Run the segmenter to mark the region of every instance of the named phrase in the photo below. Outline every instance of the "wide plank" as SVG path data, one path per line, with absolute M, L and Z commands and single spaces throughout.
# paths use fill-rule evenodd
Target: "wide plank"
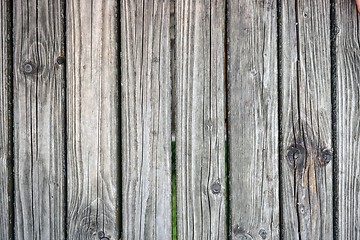
M 279 157 L 278 140 L 279 129 L 278 122 L 278 86 L 277 41 L 277 1 L 240 1 L 230 0 L 228 8 L 228 94 L 229 120 L 228 131 L 229 135 L 230 187 L 230 235 L 232 239 L 279 239 L 279 168 L 278 161 Z
M 57 61 L 58 57 L 63 55 L 64 46 L 63 39 L 64 38 L 62 8 L 61 1 L 30 0 L 25 3 L 20 0 L 15 0 L 13 4 L 13 29 L 14 57 L 13 63 L 14 69 L 13 91 L 14 103 L 14 148 L 15 180 L 15 239 L 63 239 L 65 231 L 64 206 L 64 179 L 63 175 L 64 153 L 64 114 L 64 65 L 60 65 Z
M 9 1 L 0 1 L 0 25 L 1 29 L 0 44 L 0 239 L 11 239 L 12 236 L 11 225 L 13 221 L 12 217 L 12 203 L 10 201 L 12 194 L 10 191 L 12 183 L 10 181 L 12 173 L 12 163 L 11 146 L 10 148 L 12 130 L 11 123 L 11 109 L 9 96 L 11 97 L 11 67 L 10 62 L 11 58 L 10 53 L 11 49 L 10 42 L 10 34 L 11 28 L 10 24 L 11 16 L 9 13 L 10 3 Z
M 334 34 L 338 33 L 336 40 L 336 57 L 337 79 L 336 83 L 337 107 L 336 115 L 337 127 L 337 159 L 338 171 L 337 176 L 338 186 L 336 186 L 338 207 L 337 211 L 338 213 L 336 225 L 338 239 L 344 240 L 351 239 L 360 239 L 360 44 L 360 17 L 355 6 L 355 1 L 344 1 L 336 0 L 335 11 L 336 9 L 336 26 Z
M 119 239 L 119 201 L 120 196 L 119 189 L 120 170 L 119 165 L 120 158 L 119 137 L 120 120 L 119 115 L 119 80 L 118 49 L 118 36 L 117 29 L 118 25 L 117 8 L 117 0 L 99 1 L 77 0 L 67 0 L 66 5 L 67 32 L 66 37 L 66 66 L 67 88 L 66 94 L 67 118 L 67 204 L 68 214 L 67 223 L 69 239 Z
M 226 239 L 226 187 L 225 164 L 225 1 L 203 1 L 182 0 L 175 3 L 175 21 L 176 28 L 175 41 L 176 113 L 176 139 L 177 211 L 177 235 L 179 239 Z
M 171 117 L 170 34 L 170 0 L 165 0 L 122 0 L 120 4 L 121 26 L 121 111 L 122 125 L 121 129 L 122 151 L 122 206 L 123 234 L 122 239 L 171 239 L 172 226 L 171 217 Z
M 315 1 L 300 0 L 294 1 L 282 0 L 281 17 L 281 36 L 280 43 L 282 47 L 281 56 L 281 103 L 282 107 L 281 118 L 282 140 L 281 147 L 281 174 L 282 238 L 287 239 L 327 239 L 333 237 L 333 228 L 332 159 L 331 81 L 330 42 L 330 1 L 314 0 Z

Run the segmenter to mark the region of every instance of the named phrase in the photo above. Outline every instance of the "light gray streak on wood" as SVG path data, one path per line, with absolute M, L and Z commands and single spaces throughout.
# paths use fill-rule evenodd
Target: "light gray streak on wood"
M 277 59 L 277 1 L 229 1 L 228 24 L 229 57 L 228 62 L 229 116 L 230 186 L 230 235 L 232 239 L 279 239 L 279 182 L 278 159 L 279 155 L 278 148 L 278 82 Z
M 332 152 L 331 107 L 330 50 L 330 1 L 291 1 L 283 0 L 282 5 L 282 37 L 281 41 L 282 47 L 282 113 L 282 127 L 283 137 L 281 166 L 282 186 L 283 238 L 288 239 L 323 239 L 333 235 L 332 214 L 332 161 L 325 163 L 324 153 L 328 152 L 330 157 Z M 294 146 L 298 149 L 303 148 L 302 158 L 289 152 L 290 146 Z M 294 156 L 296 166 L 290 166 L 288 156 Z
M 170 0 L 157 1 L 147 0 L 139 1 L 123 0 L 120 5 L 121 11 L 121 67 L 122 71 L 121 82 L 122 149 L 122 199 L 123 239 L 171 239 L 171 234 L 171 107 L 170 46 Z
M 337 128 L 337 140 L 338 180 L 339 186 L 337 186 L 339 207 L 338 212 L 339 213 L 337 225 L 339 230 L 338 235 L 341 240 L 360 238 L 360 44 L 360 34 L 359 13 L 356 11 L 355 2 L 351 1 L 343 1 L 337 0 L 335 4 L 337 28 L 335 29 L 338 33 L 336 42 L 337 72 Z
M 176 63 L 175 67 L 176 85 L 176 153 L 177 175 L 177 231 L 179 239 L 226 239 L 226 217 L 225 212 L 226 196 L 225 161 L 225 125 L 224 121 L 225 99 L 225 66 L 225 1 L 184 1 L 176 1 L 175 11 L 176 17 Z
M 118 24 L 116 14 L 117 0 L 99 1 L 78 0 L 72 1 L 68 0 L 66 4 L 67 34 L 67 89 L 66 93 L 67 101 L 67 125 L 68 175 L 67 179 L 68 187 L 68 217 L 67 222 L 69 239 L 96 239 L 102 237 L 113 239 L 119 239 L 118 218 L 118 174 L 120 175 L 118 149 L 119 141 L 118 133 L 120 122 L 119 116 L 118 87 L 119 82 L 117 54 L 118 48 L 117 30 Z
M 63 66 L 59 66 L 56 62 L 56 58 L 63 53 L 63 32 L 60 0 L 53 1 L 31 0 L 26 2 L 15 0 L 13 9 L 14 39 L 14 148 L 15 174 L 15 239 L 62 239 L 64 235 L 64 193 L 63 189 L 64 135 L 64 99 L 63 91 L 64 85 Z
M 9 21 L 8 17 L 9 1 L 1 1 L 0 6 L 0 25 L 1 29 L 0 44 L 0 239 L 9 239 L 10 230 L 9 226 L 11 219 L 9 219 L 10 215 L 11 204 L 9 196 L 9 174 L 11 174 L 9 167 L 11 159 L 9 144 L 9 134 L 11 130 L 9 119 L 9 100 L 11 99 L 8 98 L 11 85 L 9 75 L 10 75 L 9 62 L 9 53 L 10 49 L 9 34 Z

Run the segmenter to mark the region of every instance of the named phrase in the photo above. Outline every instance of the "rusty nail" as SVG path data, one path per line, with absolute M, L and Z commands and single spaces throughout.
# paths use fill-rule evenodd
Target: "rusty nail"
M 305 150 L 303 146 L 299 145 L 293 145 L 288 148 L 287 157 L 288 162 L 290 166 L 298 168 L 302 168 L 304 166 L 305 154 Z
M 64 64 L 66 59 L 65 58 L 64 56 L 59 56 L 57 59 L 57 63 L 60 65 Z
M 219 194 L 221 190 L 221 186 L 219 182 L 216 182 L 211 185 L 211 190 L 213 194 Z
M 260 229 L 259 232 L 260 237 L 263 239 L 265 239 L 267 235 L 267 233 L 265 229 Z
M 26 74 L 30 74 L 35 72 L 35 68 L 34 64 L 30 62 L 26 62 L 23 66 L 23 72 Z
M 325 149 L 321 151 L 320 162 L 321 165 L 328 164 L 332 159 L 333 158 L 332 153 L 329 149 Z
M 98 237 L 99 239 L 103 239 L 105 237 L 105 233 L 103 231 L 99 231 L 98 233 Z

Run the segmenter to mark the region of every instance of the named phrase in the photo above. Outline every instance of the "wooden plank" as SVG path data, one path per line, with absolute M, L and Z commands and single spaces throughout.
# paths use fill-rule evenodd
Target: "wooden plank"
M 119 133 L 119 124 L 118 87 L 119 77 L 117 31 L 117 0 L 106 1 L 68 0 L 66 4 L 67 34 L 67 90 L 66 94 L 67 100 L 68 165 L 68 199 L 67 203 L 68 209 L 68 238 L 73 239 L 89 239 L 100 238 L 119 239 L 119 233 L 119 187 Z
M 120 5 L 121 13 L 121 51 L 122 55 L 121 64 L 122 71 L 121 82 L 122 152 L 122 169 L 123 239 L 171 239 L 171 107 L 170 47 L 170 0 L 157 1 L 147 0 L 140 1 L 123 0 Z
M 287 239 L 323 239 L 332 238 L 333 234 L 332 214 L 333 210 L 332 205 L 333 198 L 332 191 L 332 154 L 331 99 L 330 32 L 330 1 L 323 1 L 319 0 L 311 1 L 301 0 L 293 1 L 283 0 L 282 5 L 282 36 L 281 40 L 282 48 L 281 58 L 282 62 L 282 91 L 281 95 L 282 105 L 282 119 L 281 126 L 283 134 L 281 168 L 281 179 L 282 219 L 283 227 L 282 238 Z
M 25 5 L 22 1 L 18 0 L 14 2 L 13 16 L 14 32 L 14 135 L 15 185 L 15 239 L 63 239 L 65 226 L 64 215 L 64 181 L 63 174 L 64 152 L 64 101 L 63 94 L 64 84 L 63 67 L 57 63 L 57 57 L 63 53 L 63 30 L 61 1 L 29 0 Z
M 176 2 L 175 10 L 176 18 L 176 51 L 175 55 L 176 97 L 177 104 L 176 113 L 176 154 L 177 176 L 177 233 L 179 239 L 226 239 L 226 188 L 225 165 L 225 124 L 224 120 L 225 104 L 225 1 L 200 1 L 182 0 Z
M 229 48 L 228 78 L 229 100 L 229 113 L 230 185 L 230 213 L 231 219 L 230 232 L 232 239 L 279 239 L 279 182 L 278 159 L 279 155 L 278 148 L 278 87 L 277 54 L 277 6 L 276 1 L 249 1 L 241 2 L 233 0 L 229 2 L 228 32 Z
M 359 15 L 356 10 L 354 2 L 336 0 L 335 11 L 336 9 L 336 22 L 338 34 L 336 41 L 336 54 L 337 76 L 336 86 L 337 92 L 337 137 L 338 185 L 336 189 L 338 193 L 338 217 L 337 226 L 339 239 L 360 239 L 360 159 L 360 54 L 360 48 L 359 44 L 360 38 L 360 32 Z
M 9 138 L 12 131 L 12 128 L 10 124 L 10 118 L 9 99 L 11 83 L 10 73 L 11 69 L 9 68 L 10 60 L 10 48 L 9 35 L 11 26 L 9 21 L 11 17 L 9 14 L 9 1 L 1 1 L 0 6 L 0 25 L 1 29 L 0 44 L 0 118 L 0 190 L 0 239 L 11 239 L 11 231 L 10 227 L 12 219 L 11 218 L 11 207 L 10 196 L 11 192 L 9 191 L 10 183 L 9 181 L 11 172 L 10 168 L 12 159 L 10 146 L 9 144 L 11 139 Z

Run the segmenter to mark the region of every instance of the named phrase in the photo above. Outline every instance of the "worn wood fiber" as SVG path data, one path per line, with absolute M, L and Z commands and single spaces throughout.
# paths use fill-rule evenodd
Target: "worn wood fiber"
M 278 97 L 277 44 L 276 40 L 277 34 L 277 10 L 276 1 L 248 1 L 240 3 L 239 1 L 229 1 L 228 32 L 228 58 L 229 126 L 230 196 L 230 234 L 233 239 L 279 239 L 279 204 L 278 139 Z
M 336 188 L 338 195 L 338 220 L 336 223 L 338 230 L 338 236 L 340 240 L 353 239 L 360 239 L 360 48 L 359 44 L 360 40 L 360 18 L 359 14 L 356 10 L 355 3 L 351 1 L 343 1 L 337 0 L 335 5 L 336 13 L 336 33 L 338 33 L 336 41 L 336 56 L 337 80 L 336 84 L 337 106 L 336 116 L 337 126 L 337 137 L 338 185 Z
M 122 201 L 123 239 L 170 239 L 172 230 L 171 221 L 171 93 L 170 60 L 170 0 L 161 1 L 151 0 L 122 0 L 120 5 L 121 13 L 121 102 L 122 132 Z
M 11 99 L 9 99 L 9 94 L 11 90 L 10 65 L 10 50 L 9 33 L 10 28 L 9 1 L 0 1 L 0 25 L 1 29 L 0 44 L 0 239 L 10 239 L 11 233 L 10 227 L 12 219 L 10 219 L 11 215 L 11 207 L 9 187 L 10 187 L 10 174 L 12 174 L 10 167 L 12 164 L 10 163 L 11 159 L 10 139 L 12 128 L 10 125 L 10 108 L 9 103 Z
M 15 172 L 15 204 L 15 226 L 15 239 L 64 239 L 64 180 L 63 175 L 64 153 L 64 79 L 63 72 L 64 66 L 57 64 L 57 57 L 63 54 L 63 37 L 62 10 L 60 0 L 53 1 L 31 0 L 26 2 L 15 0 L 13 7 L 14 72 L 13 89 L 14 113 L 14 150 Z
M 282 224 L 282 238 L 287 239 L 324 239 L 331 238 L 333 234 L 333 228 L 332 159 L 331 97 L 330 34 L 330 1 L 323 1 L 319 0 L 311 1 L 300 0 L 294 1 L 282 0 L 281 45 L 282 45 L 281 64 L 282 71 L 281 80 L 282 120 L 281 125 L 283 136 L 281 166 L 281 174 Z
M 69 239 L 88 239 L 102 238 L 119 239 L 119 220 L 118 211 L 119 185 L 118 181 L 120 172 L 119 165 L 119 105 L 118 96 L 119 80 L 117 54 L 118 49 L 116 8 L 118 2 L 114 0 L 105 1 L 69 0 L 66 4 L 67 34 L 66 68 L 67 82 L 66 101 L 67 109 L 67 175 L 68 197 L 67 201 L 68 213 L 67 225 Z
M 225 125 L 224 121 L 225 103 L 225 71 L 224 67 L 225 61 L 225 1 L 195 1 L 183 0 L 176 2 L 175 10 L 176 18 L 175 74 L 176 79 L 176 142 L 177 188 L 177 231 L 179 239 L 226 239 L 226 189 L 225 166 Z

